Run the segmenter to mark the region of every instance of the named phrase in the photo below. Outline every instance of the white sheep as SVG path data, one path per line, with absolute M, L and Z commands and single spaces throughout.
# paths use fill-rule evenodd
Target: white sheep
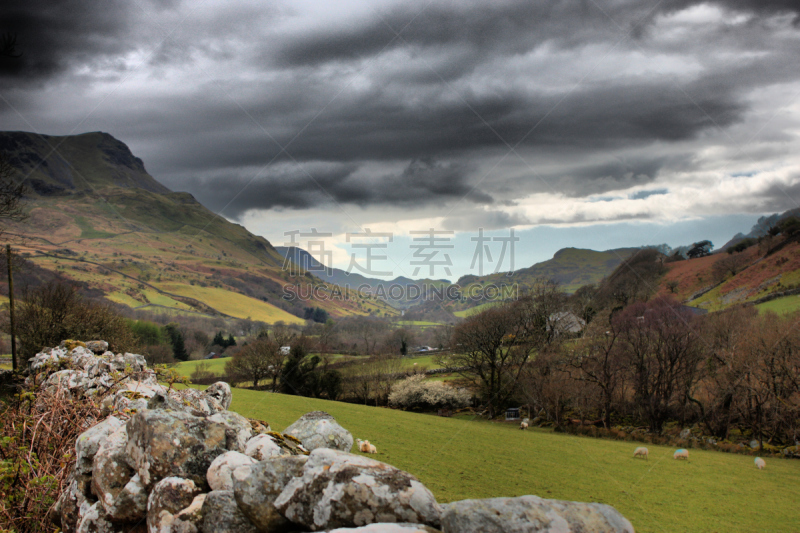
M 673 459 L 684 459 L 688 460 L 689 456 L 689 454 L 688 450 L 684 449 L 679 449 L 675 451 L 673 455 Z
M 524 430 L 528 428 L 529 426 L 528 422 L 522 421 L 520 424 L 519 428 L 520 430 Z
M 642 456 L 647 460 L 649 456 L 649 452 L 648 448 L 644 447 L 638 447 L 634 450 L 633 455 L 633 457 Z
M 374 454 L 377 453 L 376 447 L 366 440 L 357 439 L 357 443 L 359 451 L 363 453 L 370 453 Z
M 755 463 L 756 467 L 760 470 L 765 468 L 766 465 L 765 460 L 759 457 L 755 457 Z

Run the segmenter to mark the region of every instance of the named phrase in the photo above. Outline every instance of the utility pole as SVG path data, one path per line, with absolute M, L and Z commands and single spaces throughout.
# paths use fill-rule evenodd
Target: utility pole
M 13 278 L 12 273 L 12 253 L 10 244 L 7 244 L 6 248 L 7 254 L 8 275 L 9 293 L 10 317 L 10 328 L 12 357 L 12 367 L 13 371 L 17 371 L 17 359 L 16 348 L 15 329 L 14 306 Z

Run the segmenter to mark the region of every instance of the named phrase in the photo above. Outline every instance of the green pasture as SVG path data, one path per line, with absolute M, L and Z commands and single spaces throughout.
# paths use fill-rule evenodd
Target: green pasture
M 539 429 L 519 431 L 517 425 L 410 413 L 402 411 L 240 389 L 235 389 L 231 409 L 249 417 L 268 421 L 274 430 L 282 430 L 306 412 L 321 410 L 329 412 L 357 438 L 367 439 L 379 449 L 375 458 L 415 474 L 442 503 L 468 498 L 483 498 L 532 494 L 548 498 L 600 502 L 614 506 L 631 521 L 637 532 L 788 532 L 800 529 L 800 507 L 796 489 L 800 484 L 800 461 L 766 458 L 768 468 L 759 472 L 752 463 L 754 457 L 691 449 L 689 461 L 672 460 L 673 447 L 649 445 L 650 460 L 632 459 L 632 453 L 637 443 L 572 436 Z
M 175 365 L 175 369 L 181 374 L 187 376 L 194 372 L 198 365 L 202 363 L 208 364 L 208 370 L 213 373 L 220 376 L 224 375 L 224 370 L 226 362 L 231 359 L 228 357 L 205 360 L 196 360 L 181 362 Z
M 761 304 L 755 305 L 759 312 L 771 311 L 777 314 L 788 314 L 800 310 L 800 295 L 794 295 L 775 299 Z
M 197 367 L 198 364 L 207 363 L 209 366 L 208 370 L 217 375 L 224 375 L 224 369 L 226 362 L 231 358 L 223 357 L 223 358 L 204 360 L 197 360 L 181 362 L 175 365 L 175 369 L 183 375 L 189 376 Z M 428 355 L 417 357 L 407 357 L 399 359 L 400 371 L 407 371 L 415 368 L 422 368 L 433 369 L 442 367 L 434 362 L 434 356 Z M 325 354 L 321 357 L 327 357 L 333 362 L 337 362 L 344 359 L 357 361 L 358 357 L 341 354 Z M 366 360 L 366 356 L 362 357 Z

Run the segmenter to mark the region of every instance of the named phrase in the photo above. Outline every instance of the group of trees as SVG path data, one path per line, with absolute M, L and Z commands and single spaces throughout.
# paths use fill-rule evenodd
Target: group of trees
M 647 302 L 637 302 L 614 314 L 606 313 L 592 322 L 581 340 L 574 344 L 551 345 L 527 365 L 519 383 L 519 398 L 561 425 L 572 415 L 581 420 L 601 420 L 605 426 L 621 422 L 645 425 L 653 432 L 661 431 L 667 421 L 676 420 L 684 424 L 698 422 L 719 439 L 729 437 L 732 430 L 745 430 L 756 439 L 776 444 L 793 444 L 800 436 L 800 334 L 794 326 L 798 317 L 780 317 L 773 314 L 759 315 L 753 308 L 740 308 L 698 317 L 670 298 L 658 298 Z
M 279 328 L 271 335 L 266 331 L 260 332 L 256 339 L 237 350 L 226 364 L 226 374 L 231 381 L 249 380 L 254 388 L 258 388 L 261 381 L 267 380 L 271 391 L 294 395 L 299 395 L 336 400 L 341 394 L 342 377 L 338 371 L 328 368 L 328 362 L 317 355 L 309 355 L 313 343 L 305 336 L 282 337 L 288 333 Z M 290 349 L 288 355 L 283 349 L 288 341 Z

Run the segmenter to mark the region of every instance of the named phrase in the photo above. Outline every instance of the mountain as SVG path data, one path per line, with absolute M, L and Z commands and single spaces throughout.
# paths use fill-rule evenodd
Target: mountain
M 324 266 L 307 251 L 298 247 L 275 247 L 277 252 L 314 276 L 326 282 L 353 289 L 360 288 L 397 309 L 407 309 L 422 302 L 432 289 L 450 285 L 449 280 L 432 280 L 428 279 L 416 280 L 401 276 L 391 280 L 385 280 L 363 276 L 357 272 L 348 272 L 341 269 Z
M 148 173 L 141 159 L 134 156 L 125 144 L 106 133 L 90 133 L 74 136 L 58 137 L 22 132 L 0 132 L 0 149 L 31 191 L 25 202 L 29 218 L 23 222 L 6 223 L 4 230 L 16 240 L 15 249 L 36 265 L 98 289 L 110 300 L 136 309 L 144 306 L 166 308 L 175 312 L 198 312 L 271 322 L 302 322 L 306 307 L 320 307 L 335 317 L 351 315 L 396 315 L 396 310 L 368 295 L 351 291 L 344 295 L 337 288 L 301 271 L 296 277 L 283 270 L 283 257 L 264 239 L 206 209 L 188 193 L 170 191 Z
M 669 294 L 693 306 L 713 310 L 723 309 L 735 304 L 750 303 L 756 304 L 784 297 L 791 298 L 795 307 L 798 303 L 796 295 L 800 293 L 800 235 L 789 236 L 779 235 L 767 237 L 760 242 L 752 245 L 741 251 L 729 254 L 724 252 L 699 258 L 674 262 L 665 264 L 668 270 L 660 282 L 660 294 Z
M 3 132 L 0 136 L 0 152 L 4 153 L 9 163 L 27 177 L 26 184 L 38 194 L 46 196 L 84 192 L 89 194 L 96 189 L 111 186 L 122 188 L 137 188 L 160 194 L 172 192 L 148 174 L 141 159 L 134 156 L 125 144 L 106 133 L 95 132 L 72 136 L 57 137 L 26 132 Z
M 748 234 L 738 233 L 718 250 L 723 251 L 729 247 L 734 246 L 740 242 L 748 238 L 757 239 L 766 235 L 771 228 L 783 220 L 792 217 L 796 217 L 800 218 L 800 208 L 796 208 L 780 213 L 776 213 L 769 216 L 761 216 Z

